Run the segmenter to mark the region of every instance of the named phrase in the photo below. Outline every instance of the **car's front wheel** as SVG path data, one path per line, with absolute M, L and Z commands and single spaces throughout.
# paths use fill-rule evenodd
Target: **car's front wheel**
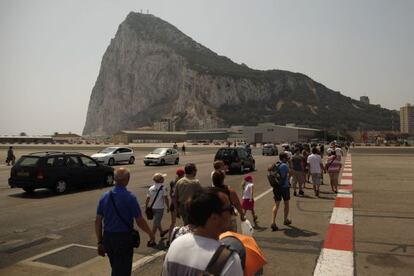
M 115 164 L 115 160 L 112 158 L 111 157 L 108 161 L 108 165 L 111 166 L 113 166 Z
M 178 165 L 179 163 L 179 159 L 178 157 L 175 161 L 175 165 Z
M 62 179 L 58 180 L 55 184 L 55 185 L 53 189 L 56 194 L 62 194 L 66 192 L 68 187 L 66 180 Z
M 134 157 L 130 157 L 129 162 L 127 163 L 132 164 L 134 164 L 135 160 L 135 158 Z
M 165 165 L 165 160 L 163 158 L 160 162 L 160 165 Z
M 255 162 L 253 162 L 250 169 L 251 171 L 255 171 L 256 170 L 255 166 Z

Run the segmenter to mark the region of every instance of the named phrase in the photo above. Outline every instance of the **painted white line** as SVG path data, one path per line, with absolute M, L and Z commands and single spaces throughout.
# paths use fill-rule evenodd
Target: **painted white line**
M 338 193 L 336 197 L 343 198 L 353 198 L 353 197 L 352 193 L 340 193 L 338 189 Z M 344 189 L 343 191 L 345 191 Z
M 344 189 L 338 189 L 338 195 L 343 194 L 343 195 L 350 194 L 352 195 L 352 190 Z
M 261 198 L 267 194 L 272 191 L 272 188 L 271 188 L 267 190 L 261 194 L 255 197 L 254 200 L 255 201 L 259 200 Z
M 341 174 L 343 175 L 341 176 L 352 176 L 352 173 L 347 172 L 345 172 Z
M 351 208 L 342 208 L 334 207 L 333 210 L 330 222 L 330 224 L 336 224 L 349 225 L 353 225 L 353 209 Z
M 29 265 L 39 267 L 47 268 L 60 271 L 66 271 L 70 269 L 68 268 L 50 264 L 38 262 L 36 260 L 48 255 L 51 254 L 55 253 L 70 247 L 75 246 L 94 249 L 98 249 L 97 248 L 93 246 L 89 246 L 78 244 L 69 244 L 64 246 L 48 251 L 42 253 L 31 257 L 20 262 L 26 265 Z
M 344 167 L 343 172 L 352 172 L 352 168 L 345 168 Z
M 146 256 L 140 259 L 132 264 L 132 271 L 133 271 L 142 266 L 152 261 L 157 258 L 165 255 L 166 253 L 166 251 L 160 251 L 156 253 L 155 254 Z
M 345 165 L 344 168 L 352 168 L 352 166 L 350 165 Z
M 333 276 L 354 276 L 354 266 L 353 251 L 346 251 L 338 250 L 323 248 L 320 255 L 313 275 L 316 276 L 324 276 L 328 275 Z
M 341 179 L 340 181 L 340 185 L 352 185 L 352 179 Z

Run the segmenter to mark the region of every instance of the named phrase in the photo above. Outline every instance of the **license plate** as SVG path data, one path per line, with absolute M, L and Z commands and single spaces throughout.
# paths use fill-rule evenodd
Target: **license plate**
M 18 171 L 17 176 L 25 177 L 28 177 L 29 176 L 29 172 L 23 172 L 25 171 L 21 172 L 19 172 Z

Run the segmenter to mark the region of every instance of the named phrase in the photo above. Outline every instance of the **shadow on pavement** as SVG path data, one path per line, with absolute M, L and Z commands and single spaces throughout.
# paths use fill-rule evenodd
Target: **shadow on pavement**
M 253 226 L 253 229 L 258 232 L 262 232 L 268 229 L 267 227 L 263 227 L 258 225 L 257 226 Z
M 320 196 L 317 198 L 321 199 L 326 200 L 335 200 L 335 198 L 329 197 Z
M 294 226 L 290 225 L 289 228 L 285 229 L 282 230 L 286 236 L 293 237 L 309 237 L 313 236 L 318 235 L 318 233 L 311 231 L 306 230 L 298 228 Z

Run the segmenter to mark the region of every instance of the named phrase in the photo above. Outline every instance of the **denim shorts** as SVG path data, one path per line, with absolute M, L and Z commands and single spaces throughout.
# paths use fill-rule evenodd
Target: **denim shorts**
M 154 209 L 153 207 L 153 212 L 154 216 L 153 221 L 153 225 L 157 227 L 161 227 L 161 221 L 163 216 L 164 210 L 165 209 Z

